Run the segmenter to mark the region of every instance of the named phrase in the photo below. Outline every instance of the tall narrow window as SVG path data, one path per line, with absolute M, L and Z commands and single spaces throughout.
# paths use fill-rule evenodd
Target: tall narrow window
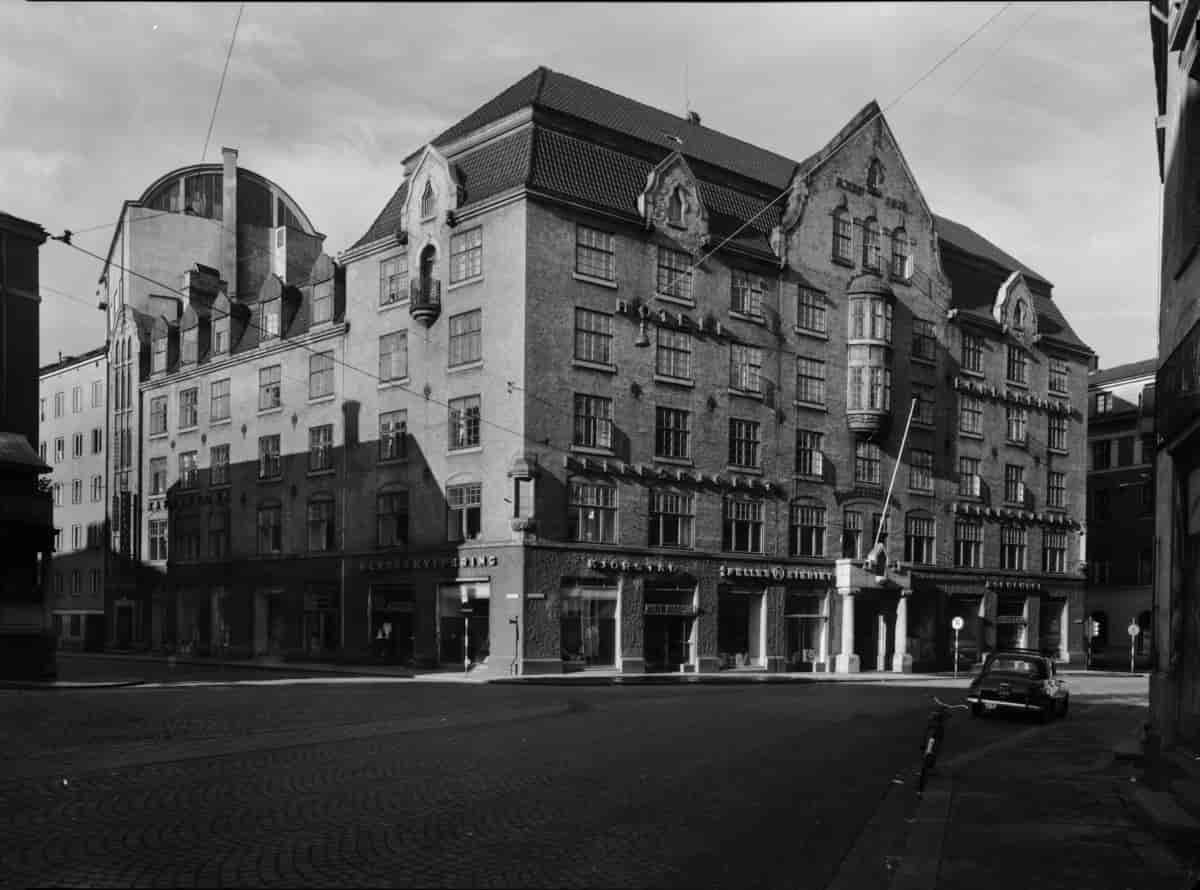
M 981 497 L 980 460 L 976 458 L 966 457 L 959 457 L 959 495 L 966 497 Z
M 759 468 L 760 428 L 759 422 L 747 420 L 731 418 L 729 422 L 729 464 L 736 467 L 753 468 Z
M 863 512 L 856 510 L 845 510 L 843 516 L 842 547 L 842 558 L 860 559 L 865 555 L 863 549 Z
M 316 325 L 329 322 L 333 319 L 334 299 L 334 280 L 330 280 L 313 285 L 311 303 L 311 324 Z
M 198 471 L 197 452 L 193 451 L 179 453 L 179 484 L 181 489 L 188 489 L 196 487 L 198 480 Z
M 1047 506 L 1057 508 L 1061 508 L 1065 507 L 1065 472 L 1051 471 L 1048 474 L 1047 501 Z
M 407 413 L 405 409 L 381 413 L 379 417 L 379 459 L 382 461 L 405 458 L 406 454 L 406 433 Z
M 935 328 L 932 323 L 924 319 L 914 318 L 912 333 L 912 358 L 927 361 L 935 361 L 937 341 Z
M 844 209 L 838 209 L 833 215 L 833 260 L 848 264 L 853 262 L 852 255 L 852 224 L 850 214 Z
M 1010 344 L 1007 348 L 1007 378 L 1009 382 L 1020 384 L 1027 384 L 1028 357 L 1021 347 Z
M 165 493 L 167 489 L 167 457 L 156 457 L 151 459 L 149 463 L 150 479 L 150 493 L 153 495 L 160 495 Z
M 1023 527 L 1010 525 L 1001 527 L 1001 569 L 1024 571 L 1026 567 L 1027 539 L 1027 530 Z
M 660 406 L 656 407 L 655 456 L 673 459 L 690 459 L 690 411 Z
M 281 407 L 281 365 L 274 365 L 259 369 L 259 399 L 258 406 L 260 411 L 275 409 Z
M 955 521 L 955 567 L 982 568 L 983 525 L 982 520 L 960 518 Z
M 690 380 L 692 376 L 692 339 L 687 333 L 659 327 L 657 331 L 656 362 L 656 373 L 661 376 L 682 380 Z
M 1065 531 L 1057 530 L 1044 530 L 1043 535 L 1043 572 L 1050 573 L 1065 573 L 1066 567 L 1067 535 Z
M 911 276 L 911 270 L 909 248 L 906 231 L 902 228 L 893 229 L 891 237 L 891 277 L 906 282 Z
M 730 348 L 730 384 L 731 388 L 744 392 L 757 394 L 762 392 L 761 370 L 763 363 L 763 350 L 758 347 L 748 346 L 743 344 L 733 343 Z
M 1024 504 L 1025 499 L 1024 468 L 1016 465 L 1006 465 L 1004 473 L 1004 499 L 1006 503 Z
M 74 479 L 72 482 L 72 504 L 82 504 L 83 500 L 83 484 L 81 479 Z
M 916 400 L 916 409 L 914 415 L 914 422 L 930 426 L 935 424 L 935 400 L 933 387 L 914 383 L 913 390 L 913 396 Z
M 822 453 L 823 433 L 797 429 L 796 437 L 795 471 L 796 475 L 819 477 L 823 476 L 823 457 Z
M 724 503 L 723 537 L 722 544 L 723 549 L 730 552 L 763 553 L 764 505 L 762 501 L 731 497 L 726 499 Z
M 935 522 L 932 517 L 917 515 L 910 515 L 906 517 L 905 542 L 905 561 L 918 564 L 933 564 L 935 560 L 934 548 L 935 536 Z
M 179 429 L 185 429 L 197 426 L 198 422 L 198 387 L 191 387 L 180 391 L 179 400 Z
M 649 546 L 680 548 L 689 548 L 693 546 L 693 539 L 695 516 L 694 495 L 672 491 L 652 490 L 650 496 Z
M 409 496 L 407 491 L 384 492 L 377 495 L 377 546 L 382 547 L 406 547 L 408 543 L 409 521 Z
M 450 276 L 451 284 L 477 277 L 482 274 L 482 228 L 477 228 L 451 236 Z
M 181 338 L 181 362 L 184 364 L 194 364 L 198 362 L 199 335 L 199 330 L 198 326 L 193 326 L 182 331 Z
M 385 382 L 406 379 L 408 375 L 408 362 L 407 331 L 401 331 L 382 335 L 379 339 L 379 351 L 378 374 L 380 381 Z
M 83 409 L 83 395 L 81 386 L 75 385 L 72 390 L 72 413 L 80 413 Z
M 1020 444 L 1026 444 L 1027 440 L 1028 414 L 1028 408 L 1011 404 L 1006 406 L 1007 430 L 1008 442 Z
M 960 420 L 959 427 L 961 432 L 971 435 L 981 436 L 983 427 L 983 401 L 976 396 L 960 395 Z
M 281 300 L 273 299 L 262 303 L 260 333 L 261 339 L 266 341 L 280 338 L 281 324 Z
M 824 556 L 824 544 L 826 529 L 825 517 L 826 513 L 825 507 L 808 504 L 792 504 L 790 511 L 790 555 L 795 556 L 818 557 Z
M 657 247 L 657 293 L 691 303 L 693 299 L 693 273 L 690 254 L 662 246 Z
M 821 292 L 801 285 L 798 289 L 797 304 L 797 328 L 807 332 L 821 334 L 827 333 L 825 295 Z
M 881 465 L 882 461 L 880 448 L 877 443 L 860 441 L 855 444 L 855 467 L 854 482 L 861 484 L 876 486 L 881 485 Z
M 408 256 L 398 256 L 380 261 L 380 305 L 389 305 L 400 302 L 407 298 L 408 286 Z
M 481 440 L 481 401 L 479 395 L 451 399 L 448 405 L 449 437 L 451 450 L 479 447 Z
M 333 427 L 331 423 L 310 428 L 309 447 L 309 472 L 318 472 L 333 469 Z
M 214 307 L 212 318 L 211 355 L 216 356 L 221 356 L 229 353 L 231 344 L 230 335 L 230 317 L 228 313 L 220 312 Z
M 209 518 L 209 558 L 216 560 L 223 559 L 228 555 L 229 549 L 229 513 L 225 510 L 219 509 L 211 512 Z
M 881 232 L 878 222 L 874 218 L 870 218 L 865 221 L 863 229 L 864 233 L 863 250 L 863 268 L 874 271 L 880 271 L 881 243 Z
M 210 422 L 217 422 L 230 419 L 230 378 L 211 382 L 210 407 Z
M 257 525 L 258 553 L 263 554 L 279 554 L 282 549 L 282 516 L 281 507 L 277 504 L 260 505 L 257 510 Z
M 756 317 L 761 317 L 764 291 L 764 283 L 762 277 L 737 269 L 733 269 L 731 279 L 731 307 L 733 311 Z
M 447 486 L 448 522 L 448 537 L 450 541 L 476 540 L 481 534 L 481 483 Z
M 260 479 L 277 478 L 281 474 L 280 451 L 280 435 L 276 435 L 263 436 L 259 438 L 259 471 L 258 475 Z
M 573 444 L 585 447 L 608 449 L 612 447 L 612 399 L 601 397 L 576 394 L 574 402 L 575 406 L 575 419 Z
M 1067 452 L 1068 419 L 1066 415 L 1060 414 L 1049 414 L 1048 419 L 1048 448 L 1062 452 Z
M 327 351 L 310 356 L 309 391 L 309 399 L 315 399 L 333 395 L 334 391 L 334 351 Z
M 983 339 L 975 335 L 964 333 L 962 337 L 961 350 L 961 359 L 962 369 L 969 372 L 978 373 L 983 373 Z
M 308 548 L 310 552 L 328 552 L 336 549 L 336 544 L 334 514 L 334 501 L 330 498 L 315 498 L 309 501 L 307 510 Z
M 477 309 L 449 317 L 448 327 L 449 333 L 449 366 L 452 367 L 481 361 L 481 343 L 482 310 Z
M 434 214 L 436 198 L 434 190 L 430 181 L 426 180 L 420 203 L 420 211 L 422 219 L 427 219 Z
M 158 373 L 165 372 L 167 368 L 167 355 L 168 343 L 167 334 L 156 337 L 153 341 L 152 350 L 152 373 Z M 61 411 L 59 407 L 59 400 L 60 396 L 56 394 L 56 416 L 61 416 Z
M 581 225 L 577 225 L 576 256 L 576 273 L 608 281 L 615 281 L 615 235 Z
M 608 365 L 612 364 L 612 315 L 579 308 L 575 309 L 575 323 L 574 358 L 578 360 Z
M 151 561 L 164 561 L 168 559 L 168 521 L 164 519 L 150 519 L 148 524 L 149 534 L 149 557 Z
M 229 483 L 230 446 L 226 444 L 210 446 L 210 486 L 224 485 Z
M 1069 373 L 1067 360 L 1051 357 L 1049 361 L 1049 369 L 1048 388 L 1050 392 L 1066 394 L 1068 390 Z
M 933 492 L 933 452 L 926 450 L 912 449 L 909 456 L 910 467 L 909 488 L 914 491 Z
M 799 356 L 796 363 L 797 381 L 797 401 L 808 404 L 824 406 L 826 397 L 826 388 L 825 361 Z
M 592 543 L 616 543 L 617 495 L 616 485 L 572 481 L 569 486 L 568 536 L 571 540 Z

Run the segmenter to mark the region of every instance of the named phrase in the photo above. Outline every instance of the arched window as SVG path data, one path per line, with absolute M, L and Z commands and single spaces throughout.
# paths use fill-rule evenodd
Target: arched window
M 421 217 L 424 219 L 434 215 L 436 196 L 431 182 L 427 179 L 421 200 Z
M 892 260 L 891 273 L 893 277 L 903 280 L 908 280 L 911 274 L 910 267 L 910 258 L 906 231 L 902 228 L 894 229 L 891 236 L 892 250 Z
M 868 218 L 864 224 L 863 259 L 863 266 L 867 269 L 878 272 L 880 268 L 881 242 L 881 233 L 878 221 L 873 218 Z
M 1012 317 L 1012 325 L 1015 330 L 1023 330 L 1025 320 L 1023 303 L 1018 301 L 1014 306 Z
M 672 192 L 668 202 L 668 222 L 674 225 L 683 225 L 684 219 L 685 204 L 682 187 L 676 187 Z
M 867 175 L 867 189 L 873 192 L 878 192 L 884 180 L 884 173 L 882 165 L 877 159 L 873 159 L 869 167 Z
M 839 208 L 833 214 L 833 256 L 835 260 L 847 263 L 852 263 L 852 225 L 849 213 L 843 208 Z

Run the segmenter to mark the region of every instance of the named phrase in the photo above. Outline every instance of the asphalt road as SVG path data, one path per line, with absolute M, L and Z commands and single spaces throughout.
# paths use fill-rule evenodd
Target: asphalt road
M 340 886 L 824 888 L 859 871 L 854 887 L 887 886 L 882 850 L 903 847 L 903 827 L 920 814 L 910 785 L 932 692 L 961 699 L 960 687 L 801 684 L 722 687 L 574 688 L 331 682 L 317 685 L 128 688 L 82 692 L 0 692 L 0 886 Z M 1043 732 L 1010 720 L 974 721 L 953 720 L 943 754 L 949 784 L 956 759 L 987 761 L 993 748 L 1028 760 Z M 1097 691 L 1084 711 L 1097 727 L 1133 718 L 1138 695 Z

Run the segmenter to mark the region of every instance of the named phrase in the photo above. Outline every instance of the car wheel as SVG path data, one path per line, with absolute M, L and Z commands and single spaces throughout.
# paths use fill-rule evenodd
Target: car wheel
M 1053 702 L 1049 702 L 1038 711 L 1037 717 L 1040 723 L 1045 724 L 1051 722 L 1055 715 L 1057 710 L 1057 705 Z
M 981 704 L 977 702 L 971 705 L 970 713 L 973 718 L 981 718 L 984 712 Z

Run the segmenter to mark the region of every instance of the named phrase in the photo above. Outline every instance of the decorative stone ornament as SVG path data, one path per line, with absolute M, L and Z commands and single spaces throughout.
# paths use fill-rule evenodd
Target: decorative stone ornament
M 709 225 L 707 211 L 700 196 L 699 184 L 683 156 L 678 152 L 673 152 L 648 173 L 646 188 L 637 198 L 638 209 L 648 227 L 664 232 L 683 249 L 695 257 L 709 240 Z
M 994 319 L 1002 328 L 1006 334 L 1010 334 L 1026 346 L 1030 345 L 1038 335 L 1038 322 L 1031 291 L 1022 273 L 1018 271 L 1012 273 L 999 288 L 993 305 L 992 314 Z

